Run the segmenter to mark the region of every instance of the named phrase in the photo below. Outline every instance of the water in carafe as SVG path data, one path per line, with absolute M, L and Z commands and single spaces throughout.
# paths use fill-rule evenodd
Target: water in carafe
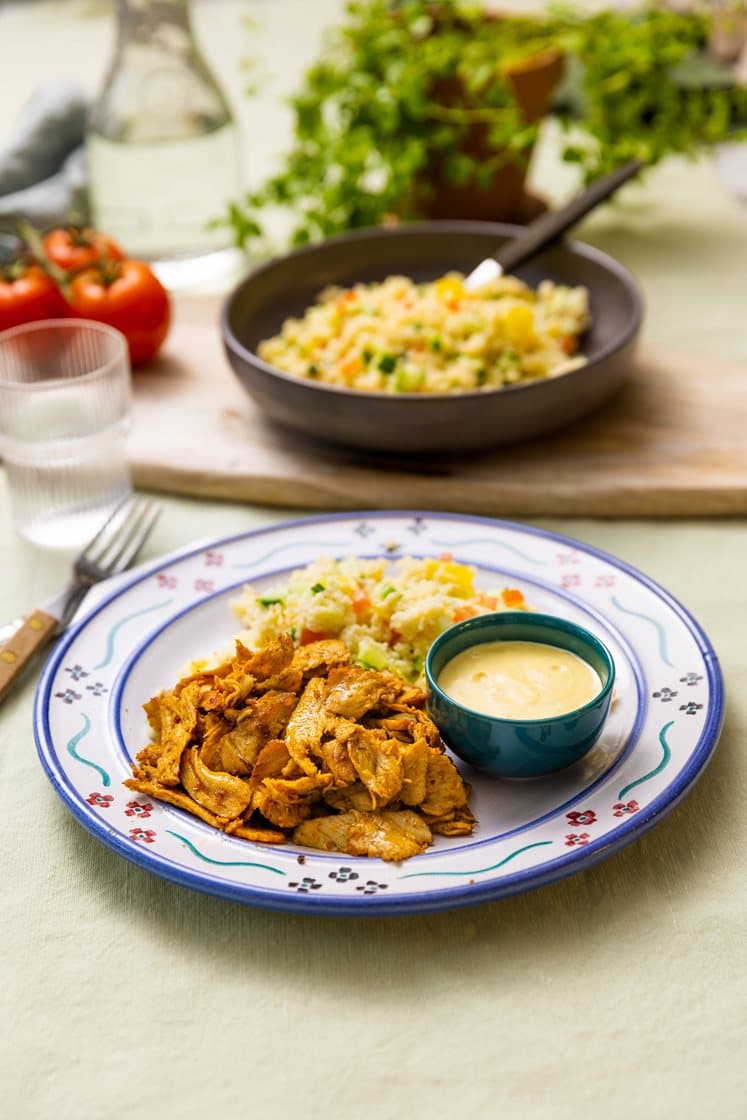
M 119 241 L 128 255 L 149 261 L 167 286 L 174 288 L 211 283 L 236 270 L 238 259 L 228 228 L 211 224 L 225 213 L 228 201 L 240 192 L 237 130 L 229 107 L 193 37 L 187 0 L 118 0 L 118 32 L 115 52 L 100 95 L 91 111 L 86 143 L 93 222 Z

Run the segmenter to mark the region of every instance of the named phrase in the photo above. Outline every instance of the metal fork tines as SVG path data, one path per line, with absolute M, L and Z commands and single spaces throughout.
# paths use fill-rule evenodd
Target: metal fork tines
M 75 559 L 71 581 L 55 599 L 46 604 L 46 609 L 60 618 L 60 630 L 68 625 L 84 596 L 94 584 L 118 574 L 127 569 L 150 534 L 160 514 L 160 507 L 151 500 L 135 496 L 128 496 L 115 509 L 96 535 Z
M 151 500 L 129 496 L 117 506 L 100 530 L 74 561 L 71 578 L 62 590 L 27 617 L 2 630 L 0 657 L 0 701 L 4 698 L 42 649 L 68 626 L 84 598 L 93 585 L 122 572 L 129 567 L 152 530 L 160 513 L 159 507 Z
M 150 500 L 131 496 L 116 507 L 112 514 L 86 548 L 79 554 L 74 563 L 74 574 L 79 581 L 97 582 L 126 570 L 129 565 L 149 535 L 157 520 L 160 512 L 159 507 Z

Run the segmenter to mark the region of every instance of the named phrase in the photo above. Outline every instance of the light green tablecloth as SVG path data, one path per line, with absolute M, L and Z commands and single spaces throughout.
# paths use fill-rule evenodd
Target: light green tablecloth
M 544 521 L 544 525 L 610 551 L 663 583 L 695 613 L 721 655 L 729 706 L 721 744 L 697 787 L 671 815 L 639 842 L 583 874 L 533 893 L 474 909 L 405 919 L 333 920 L 267 913 L 201 896 L 161 881 L 126 863 L 83 831 L 61 805 L 38 765 L 31 733 L 32 680 L 13 694 L 0 714 L 0 816 L 2 827 L 4 1041 L 0 1055 L 0 1114 L 20 1120 L 129 1120 L 133 1117 L 381 1118 L 500 1117 L 549 1120 L 657 1118 L 741 1120 L 745 1113 L 745 908 L 747 792 L 747 658 L 745 654 L 747 532 L 743 523 Z M 707 161 L 689 168 L 674 161 L 651 176 L 648 186 L 588 223 L 587 236 L 614 252 L 639 273 L 649 299 L 648 337 L 705 353 L 746 356 L 744 264 L 747 259 L 747 217 L 725 195 Z M 89 2 L 87 19 L 68 18 L 81 4 L 34 5 L 33 30 L 16 6 L 0 13 L 0 53 L 18 72 L 18 86 L 7 80 L 19 105 L 33 76 L 23 67 L 24 43 L 54 72 L 96 77 L 107 51 L 107 25 L 100 5 Z M 52 591 L 65 573 L 63 560 L 21 546 L 11 531 L 5 491 L 0 487 L 0 618 L 17 614 Z M 277 511 L 171 498 L 144 555 L 149 559 L 198 537 L 232 533 L 288 515 Z M 277 70 L 304 56 L 313 15 L 336 4 L 267 3 L 279 35 L 286 10 L 287 50 L 275 39 Z M 205 3 L 198 10 L 208 54 L 234 60 L 239 51 L 222 16 L 260 4 Z M 551 168 L 551 151 L 540 153 L 540 167 Z

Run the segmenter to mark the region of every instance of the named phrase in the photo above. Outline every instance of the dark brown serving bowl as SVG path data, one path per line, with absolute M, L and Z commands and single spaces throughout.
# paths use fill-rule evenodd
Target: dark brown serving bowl
M 521 233 L 521 227 L 481 222 L 443 221 L 424 224 L 364 230 L 307 247 L 267 263 L 246 277 L 227 298 L 220 320 L 225 349 L 235 374 L 257 405 L 271 420 L 320 440 L 363 449 L 404 453 L 425 453 L 470 451 L 531 438 L 558 428 L 592 411 L 620 386 L 628 375 L 644 311 L 640 290 L 633 276 L 616 260 L 580 242 L 557 242 L 516 272 L 533 287 L 545 278 L 564 284 L 588 287 L 593 323 L 581 342 L 587 364 L 562 376 L 497 389 L 448 394 L 393 394 L 365 392 L 326 385 L 279 371 L 256 356 L 259 343 L 279 332 L 286 317 L 301 317 L 325 286 L 379 281 L 399 273 L 422 283 L 454 270 L 466 273 L 504 241 Z

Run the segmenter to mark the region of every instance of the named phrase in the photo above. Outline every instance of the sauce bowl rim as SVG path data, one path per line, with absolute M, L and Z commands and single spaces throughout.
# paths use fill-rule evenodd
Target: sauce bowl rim
M 616 676 L 616 667 L 611 652 L 603 642 L 583 626 L 558 616 L 540 612 L 514 611 L 497 611 L 464 620 L 451 626 L 437 637 L 428 649 L 425 662 L 425 673 L 428 686 L 440 700 L 471 717 L 497 725 L 525 727 L 560 723 L 571 717 L 578 716 L 605 700 L 614 687 Z M 432 671 L 432 662 L 435 655 L 456 633 L 483 628 L 500 620 L 508 622 L 526 622 L 530 619 L 537 622 L 539 629 L 544 624 L 574 632 L 590 645 L 596 648 L 607 665 L 607 680 L 591 699 L 579 707 L 555 716 L 523 719 L 496 716 L 467 707 L 440 688 Z M 475 641 L 472 645 L 486 644 L 490 641 L 510 641 L 521 640 L 532 641 L 532 639 L 508 639 L 495 638 L 482 641 Z M 538 644 L 554 645 L 558 648 L 566 648 L 549 641 L 543 643 L 538 640 Z

